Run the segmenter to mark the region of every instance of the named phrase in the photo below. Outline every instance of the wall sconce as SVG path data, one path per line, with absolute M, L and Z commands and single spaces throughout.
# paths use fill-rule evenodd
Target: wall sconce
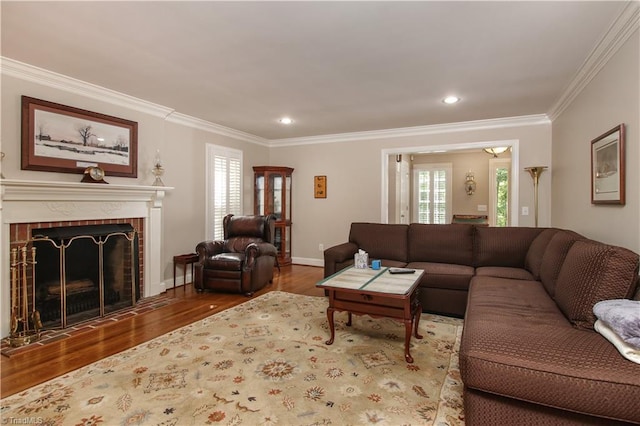
M 472 171 L 468 171 L 466 175 L 465 182 L 465 190 L 467 194 L 467 195 L 471 195 L 475 192 L 476 188 L 476 183 L 474 178 L 474 174 Z

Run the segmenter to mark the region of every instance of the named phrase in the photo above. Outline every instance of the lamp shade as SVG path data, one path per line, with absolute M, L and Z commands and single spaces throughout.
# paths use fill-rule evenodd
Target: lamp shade
M 500 154 L 504 153 L 505 152 L 510 148 L 508 147 L 493 147 L 489 148 L 484 148 L 483 151 L 487 153 L 496 157 Z

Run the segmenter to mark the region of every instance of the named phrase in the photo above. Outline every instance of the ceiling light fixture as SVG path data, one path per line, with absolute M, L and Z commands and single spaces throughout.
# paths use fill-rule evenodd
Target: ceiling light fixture
M 451 95 L 452 96 L 448 96 L 443 99 L 442 102 L 446 104 L 454 104 L 460 101 L 462 99 L 458 97 Z
M 493 155 L 494 158 L 498 157 L 498 155 L 503 153 L 507 151 L 510 147 L 492 147 L 490 148 L 484 148 L 483 151 L 488 154 Z
M 293 123 L 293 120 L 289 117 L 284 117 L 278 120 L 281 124 L 289 125 Z

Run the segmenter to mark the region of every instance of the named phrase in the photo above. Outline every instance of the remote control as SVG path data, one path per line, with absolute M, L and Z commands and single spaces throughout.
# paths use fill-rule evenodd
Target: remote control
M 389 273 L 394 274 L 410 274 L 415 273 L 415 270 L 413 269 L 401 268 L 390 268 L 389 271 Z

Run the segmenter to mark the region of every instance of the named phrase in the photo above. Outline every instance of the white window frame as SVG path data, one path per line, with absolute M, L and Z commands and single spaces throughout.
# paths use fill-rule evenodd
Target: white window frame
M 419 188 L 418 181 L 419 183 L 418 175 L 420 171 L 430 170 L 428 171 L 445 170 L 446 189 L 445 202 L 445 223 L 451 223 L 452 201 L 452 171 L 453 167 L 452 163 L 428 163 L 426 164 L 417 164 L 413 166 L 412 183 L 413 188 L 412 193 L 412 222 L 418 223 L 418 210 Z
M 210 240 L 222 239 L 222 218 L 227 214 L 231 213 L 239 215 L 243 213 L 243 196 L 242 192 L 243 184 L 243 153 L 239 150 L 227 147 L 208 144 L 206 146 L 206 186 L 205 239 Z M 216 182 L 216 158 L 221 159 L 225 162 L 226 167 L 225 172 L 225 179 L 221 182 Z M 228 193 L 234 188 L 238 191 L 237 195 L 237 203 L 233 205 Z M 226 206 L 222 209 L 216 207 L 216 196 L 223 197 L 222 203 Z M 230 176 L 232 168 L 229 166 L 234 162 L 238 162 L 237 170 L 237 174 Z M 221 184 L 224 194 L 218 193 Z M 232 187 L 234 181 L 238 183 Z

